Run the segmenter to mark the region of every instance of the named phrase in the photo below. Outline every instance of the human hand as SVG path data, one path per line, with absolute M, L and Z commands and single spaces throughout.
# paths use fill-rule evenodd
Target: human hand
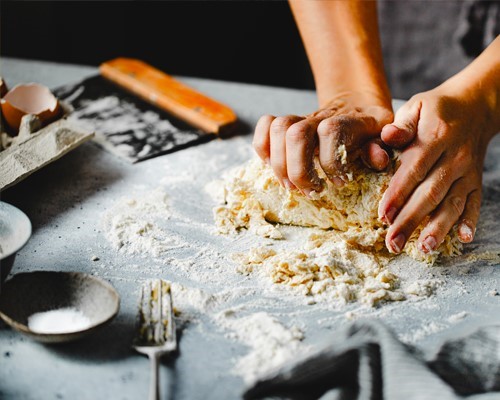
M 303 117 L 294 115 L 279 117 L 268 115 L 261 117 L 256 126 L 253 142 L 254 147 L 260 158 L 271 166 L 281 185 L 289 189 L 298 189 L 308 197 L 311 191 L 321 189 L 320 182 L 314 166 L 314 159 L 317 154 L 321 166 L 327 177 L 335 184 L 342 185 L 350 162 L 360 156 L 371 167 L 376 170 L 384 170 L 390 159 L 378 140 L 382 127 L 394 119 L 391 107 L 386 105 L 379 99 L 363 93 L 349 93 L 340 95 L 312 114 Z M 348 156 L 346 161 L 339 151 L 341 145 L 345 145 Z
M 459 92 L 450 89 L 449 85 L 444 84 L 436 89 L 415 95 L 397 111 L 394 122 L 384 127 L 380 136 L 384 143 L 392 147 L 403 147 L 414 137 L 410 145 L 403 150 L 400 157 L 401 164 L 392 178 L 379 206 L 379 217 L 390 224 L 386 238 L 386 247 L 393 253 L 401 252 L 410 236 L 429 214 L 430 218 L 418 237 L 418 247 L 425 254 L 437 249 L 453 226 L 458 222 L 458 239 L 466 244 L 473 240 L 480 211 L 483 163 L 488 143 L 495 132 L 490 120 L 485 113 L 485 106 L 474 99 L 474 95 L 465 91 Z

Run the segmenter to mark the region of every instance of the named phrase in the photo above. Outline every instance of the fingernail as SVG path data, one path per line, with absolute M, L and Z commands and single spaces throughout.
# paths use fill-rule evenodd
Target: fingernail
M 459 224 L 458 232 L 459 238 L 462 242 L 466 243 L 470 243 L 473 240 L 474 234 L 473 230 L 467 223 L 463 222 Z
M 313 199 L 312 198 L 311 194 L 312 190 L 306 189 L 302 189 L 302 193 L 309 199 Z
M 420 244 L 420 250 L 425 253 L 429 253 L 435 250 L 437 246 L 437 244 L 436 240 L 434 236 L 428 235 Z
M 391 128 L 392 127 L 394 126 L 392 124 L 388 124 L 384 126 L 381 131 L 382 132 L 386 131 L 386 130 Z
M 397 211 L 395 207 L 391 207 L 385 214 L 385 216 L 384 216 L 387 223 L 392 224 L 394 221 L 395 216 Z
M 283 183 L 286 189 L 288 190 L 292 190 L 294 187 L 294 186 L 288 179 L 284 178 L 283 181 Z
M 391 240 L 390 244 L 392 249 L 388 249 L 391 250 L 392 250 L 393 253 L 400 253 L 404 246 L 405 242 L 405 237 L 403 233 L 399 233 L 398 235 Z

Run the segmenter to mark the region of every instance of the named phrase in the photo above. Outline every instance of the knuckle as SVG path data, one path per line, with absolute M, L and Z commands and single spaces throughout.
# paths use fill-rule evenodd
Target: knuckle
M 428 224 L 428 232 L 436 238 L 438 243 L 441 241 L 438 239 L 444 237 L 447 233 L 449 229 L 443 222 L 435 220 Z
M 462 197 L 458 196 L 451 196 L 449 199 L 449 203 L 452 208 L 454 212 L 454 214 L 458 216 L 461 215 L 464 209 L 465 205 L 465 201 Z
M 441 201 L 442 198 L 441 195 L 442 192 L 438 186 L 431 186 L 425 195 L 425 200 L 433 209 L 437 207 Z
M 271 123 L 275 118 L 273 115 L 267 114 L 260 117 L 257 124 L 259 125 L 267 123 Z
M 425 166 L 422 162 L 419 162 L 415 163 L 409 168 L 408 173 L 408 177 L 415 185 L 423 181 L 425 178 L 427 174 L 427 170 Z
M 395 207 L 396 209 L 400 209 L 404 204 L 406 200 L 406 196 L 404 192 L 400 189 L 393 190 L 389 191 L 390 190 L 389 188 L 384 197 L 386 197 L 386 204 L 391 205 L 391 207 Z
M 344 116 L 335 116 L 337 117 L 332 117 L 324 120 L 320 123 L 317 130 L 319 136 L 330 136 L 334 134 L 338 134 L 343 131 L 345 131 L 347 124 L 348 126 L 347 118 Z
M 295 124 L 293 125 L 292 125 L 287 129 L 286 134 L 287 139 L 289 139 L 293 141 L 300 141 L 307 138 L 307 127 L 303 124 Z
M 479 192 L 477 195 L 473 196 L 469 196 L 467 200 L 467 207 L 473 211 L 475 212 L 479 212 L 481 204 L 481 195 Z
M 319 123 L 317 130 L 318 136 L 323 137 L 327 137 L 331 135 L 335 130 L 334 123 L 333 121 L 330 117 L 329 119 L 325 119 Z
M 292 117 L 288 116 L 282 116 L 274 119 L 271 124 L 271 130 L 274 131 L 280 131 L 288 129 L 288 128 L 293 122 L 293 121 Z
M 459 167 L 469 166 L 472 163 L 473 159 L 472 155 L 470 151 L 464 148 L 460 148 L 462 149 L 459 149 L 455 157 L 455 164 Z
M 354 122 L 352 118 L 348 116 L 342 115 L 341 115 L 334 118 L 334 123 L 337 130 L 343 132 L 351 128 L 352 127 Z
M 448 123 L 442 120 L 443 119 L 438 119 L 436 128 L 430 132 L 431 138 L 434 141 L 438 141 L 442 140 L 448 136 L 449 134 L 450 129 Z

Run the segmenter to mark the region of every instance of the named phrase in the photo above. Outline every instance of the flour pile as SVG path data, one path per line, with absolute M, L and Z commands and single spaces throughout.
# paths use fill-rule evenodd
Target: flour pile
M 114 248 L 126 254 L 151 255 L 155 257 L 160 257 L 168 251 L 185 245 L 184 240 L 162 228 L 161 224 L 170 218 L 167 196 L 160 188 L 139 196 L 122 198 L 109 210 L 103 216 L 103 227 L 107 239 Z
M 238 318 L 230 311 L 218 316 L 217 321 L 220 325 L 231 331 L 227 336 L 243 343 L 250 348 L 249 352 L 235 362 L 235 371 L 236 375 L 242 376 L 246 383 L 254 382 L 260 375 L 265 374 L 304 353 L 310 348 L 301 343 L 304 336 L 302 331 L 296 326 L 288 328 L 272 316 L 265 312 L 260 312 Z
M 215 220 L 220 233 L 227 234 L 245 228 L 260 236 L 275 239 L 284 239 L 283 232 L 274 223 L 316 228 L 306 242 L 292 250 L 275 250 L 268 247 L 254 249 L 247 253 L 235 256 L 242 272 L 249 273 L 257 270 L 271 278 L 272 282 L 290 286 L 316 298 L 330 299 L 334 297 L 349 301 L 360 301 L 372 305 L 382 300 L 403 300 L 405 296 L 398 287 L 398 278 L 387 269 L 390 256 L 385 250 L 384 239 L 388 228 L 378 218 L 378 205 L 394 171 L 378 173 L 356 165 L 349 175 L 349 181 L 341 188 L 334 186 L 318 168 L 323 187 L 321 191 L 312 193 L 310 199 L 296 191 L 289 191 L 281 187 L 271 168 L 259 160 L 254 159 L 231 173 L 224 182 L 224 192 L 225 204 L 214 208 Z M 449 234 L 437 251 L 424 255 L 417 248 L 417 239 L 422 226 L 411 236 L 403 251 L 412 258 L 433 264 L 440 255 L 449 256 L 460 254 L 461 245 L 455 233 Z

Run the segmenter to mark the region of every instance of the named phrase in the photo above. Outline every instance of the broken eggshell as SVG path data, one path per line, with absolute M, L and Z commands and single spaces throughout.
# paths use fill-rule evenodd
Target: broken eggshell
M 4 96 L 7 92 L 8 91 L 7 86 L 5 82 L 1 76 L 0 79 L 0 97 L 4 97 Z
M 57 99 L 48 88 L 42 85 L 34 83 L 17 85 L 5 94 L 0 101 L 1 105 L 2 114 L 8 127 L 16 134 L 19 130 L 21 120 L 25 115 L 30 114 L 36 115 L 40 120 L 43 126 L 57 119 L 61 113 L 61 108 Z
M 7 85 L 6 84 L 2 77 L 0 77 L 0 98 L 3 98 L 4 96 L 8 91 Z M 5 131 L 5 124 L 3 116 L 0 107 L 0 134 L 1 136 L 1 132 Z M 0 145 L 0 152 L 3 148 L 3 146 L 1 142 Z

